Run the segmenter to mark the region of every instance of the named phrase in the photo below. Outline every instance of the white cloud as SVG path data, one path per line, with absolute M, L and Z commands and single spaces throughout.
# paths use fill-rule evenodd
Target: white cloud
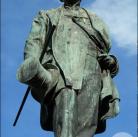
M 116 44 L 118 47 L 126 49 L 130 56 L 131 55 L 135 55 L 137 52 L 137 1 L 135 0 L 105 0 L 95 0 L 95 2 L 93 2 L 89 8 L 91 10 L 95 12 L 101 17 L 102 17 L 104 21 L 108 24 L 111 34 L 111 35 L 117 44 Z
M 133 136 L 125 132 L 120 132 L 116 134 L 112 137 L 131 137 Z

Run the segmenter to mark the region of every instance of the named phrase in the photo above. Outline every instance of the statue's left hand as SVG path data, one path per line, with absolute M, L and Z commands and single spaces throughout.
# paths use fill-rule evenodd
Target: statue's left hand
M 106 54 L 103 54 L 99 55 L 97 59 L 98 59 L 100 65 L 102 70 L 110 70 L 111 76 L 114 77 L 118 72 L 119 67 L 117 59 L 115 56 Z

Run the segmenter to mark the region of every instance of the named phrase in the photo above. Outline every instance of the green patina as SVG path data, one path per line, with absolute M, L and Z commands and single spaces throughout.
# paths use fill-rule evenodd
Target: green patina
M 18 80 L 30 86 L 32 95 L 41 105 L 41 127 L 46 130 L 55 132 L 55 137 L 91 137 L 98 133 L 105 131 L 106 119 L 111 118 L 117 115 L 119 111 L 118 105 L 119 99 L 118 92 L 114 84 L 112 79 L 118 71 L 118 62 L 114 55 L 109 55 L 111 44 L 107 27 L 105 24 L 95 13 L 87 12 L 78 5 L 74 6 L 64 6 L 59 8 L 46 11 L 44 10 L 40 11 L 33 21 L 31 30 L 25 46 L 24 57 L 25 58 L 24 62 L 19 69 L 17 75 Z M 49 31 L 54 24 L 56 27 L 51 39 L 48 45 L 45 45 L 45 40 Z M 39 59 L 44 46 L 46 46 L 46 51 L 43 58 L 42 63 L 40 63 Z M 75 22 L 72 20 L 75 19 Z

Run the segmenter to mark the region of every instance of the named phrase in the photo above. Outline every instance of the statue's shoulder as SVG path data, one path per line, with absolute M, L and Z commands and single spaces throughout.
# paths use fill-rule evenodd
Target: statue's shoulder
M 91 19 L 93 23 L 93 25 L 102 30 L 103 28 L 106 32 L 107 30 L 107 33 L 109 33 L 109 29 L 108 26 L 104 20 L 98 15 L 94 12 L 89 10 L 87 10 L 89 15 L 90 15 Z
M 86 10 L 87 12 L 88 13 L 90 17 L 93 22 L 94 23 L 98 24 L 96 23 L 101 24 L 105 25 L 103 24 L 105 24 L 102 18 L 100 17 L 94 12 L 90 10 L 83 8 L 81 8 L 81 12 L 83 16 L 88 18 L 88 15 L 87 17 Z
M 40 10 L 39 12 L 39 16 L 45 19 L 48 17 L 51 21 L 53 25 L 54 23 L 56 25 L 58 21 L 58 19 L 60 14 L 61 8 L 60 7 L 58 8 L 47 10 Z
M 94 17 L 97 16 L 96 13 L 88 9 L 84 9 L 86 10 L 87 10 L 87 11 L 89 15 Z
M 105 25 L 105 23 L 103 19 L 98 15 L 94 12 L 89 10 L 87 10 L 88 13 L 93 21 L 93 22 L 98 23 Z
M 40 12 L 40 14 L 44 15 L 55 16 L 57 13 L 58 15 L 61 9 L 60 7 L 58 8 L 56 8 L 48 10 L 42 10 L 38 11 Z

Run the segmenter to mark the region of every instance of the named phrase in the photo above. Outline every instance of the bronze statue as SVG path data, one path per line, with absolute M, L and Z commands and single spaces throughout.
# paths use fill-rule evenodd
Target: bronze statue
M 81 0 L 64 0 L 64 5 L 59 8 L 46 11 L 44 10 L 40 11 L 34 19 L 31 31 L 25 45 L 24 56 L 24 61 L 17 73 L 17 78 L 20 82 L 30 85 L 32 95 L 41 105 L 40 120 L 42 129 L 49 131 L 54 131 L 55 137 L 93 137 L 95 134 L 105 132 L 106 119 L 116 116 L 119 112 L 118 101 L 119 103 L 119 97 L 118 92 L 112 80 L 112 78 L 118 73 L 118 63 L 116 57 L 109 54 L 111 46 L 107 28 L 104 22 L 95 14 L 90 12 L 85 9 L 80 7 Z M 55 26 L 54 32 L 53 32 L 51 37 L 47 43 L 45 41 L 52 27 Z M 42 58 L 42 51 L 44 55 Z

